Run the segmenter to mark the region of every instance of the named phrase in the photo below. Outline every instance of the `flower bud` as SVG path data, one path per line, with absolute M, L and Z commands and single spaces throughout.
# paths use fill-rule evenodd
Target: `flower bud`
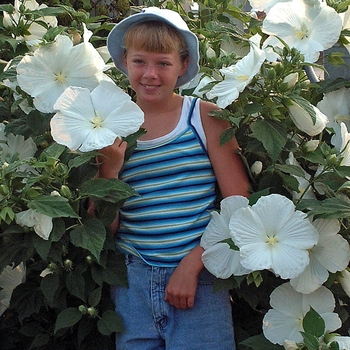
M 73 263 L 70 259 L 66 259 L 63 264 L 64 264 L 64 267 L 66 271 L 71 271 L 73 268 Z
M 90 316 L 94 317 L 98 316 L 98 311 L 93 307 L 89 307 L 88 309 L 87 307 L 87 312 Z
M 263 166 L 261 161 L 255 161 L 252 165 L 250 169 L 253 174 L 256 175 L 260 174 L 262 170 Z
M 309 140 L 311 141 L 307 141 L 303 146 L 303 150 L 306 152 L 314 152 L 317 148 L 319 144 L 319 140 Z
M 78 308 L 79 312 L 81 312 L 83 314 L 87 314 L 88 310 L 88 308 L 84 305 L 80 305 Z
M 60 190 L 60 194 L 64 197 L 68 199 L 70 199 L 72 196 L 72 194 L 68 186 L 66 185 L 62 185 Z

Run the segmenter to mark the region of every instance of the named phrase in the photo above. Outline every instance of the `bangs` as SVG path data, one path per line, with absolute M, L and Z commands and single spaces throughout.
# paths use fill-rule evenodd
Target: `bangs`
M 131 48 L 138 50 L 143 50 L 149 52 L 164 53 L 168 53 L 176 51 L 180 53 L 181 56 L 186 56 L 188 51 L 185 40 L 179 32 L 174 28 L 162 22 L 156 21 L 148 21 L 135 25 L 125 34 L 124 41 L 124 47 L 126 51 Z

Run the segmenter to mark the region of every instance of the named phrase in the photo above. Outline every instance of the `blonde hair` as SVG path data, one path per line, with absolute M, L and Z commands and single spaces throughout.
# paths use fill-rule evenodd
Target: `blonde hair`
M 184 60 L 189 56 L 186 42 L 182 35 L 173 27 L 160 21 L 148 21 L 146 22 L 142 22 L 131 27 L 126 33 L 124 37 L 124 54 L 126 54 L 128 49 L 132 48 L 138 50 L 144 50 L 148 52 L 167 53 L 178 51 L 181 57 Z

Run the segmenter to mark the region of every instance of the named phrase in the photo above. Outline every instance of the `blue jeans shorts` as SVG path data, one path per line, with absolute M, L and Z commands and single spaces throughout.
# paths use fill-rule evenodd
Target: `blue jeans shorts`
M 117 312 L 121 317 L 125 328 L 125 332 L 116 333 L 116 350 L 235 350 L 234 335 L 231 308 L 228 291 L 213 292 L 213 284 L 214 278 L 207 270 L 203 270 L 199 276 L 194 308 L 184 310 L 175 308 L 164 300 L 166 286 L 171 275 L 175 268 L 149 266 L 140 259 L 133 256 L 126 256 L 128 275 L 129 288 L 117 286 L 112 287 L 112 297 L 115 303 Z

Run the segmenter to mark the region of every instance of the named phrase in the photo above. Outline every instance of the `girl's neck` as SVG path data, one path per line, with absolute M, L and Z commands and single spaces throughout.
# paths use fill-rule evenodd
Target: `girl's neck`
M 171 100 L 165 101 L 160 105 L 159 103 L 155 104 L 146 103 L 145 106 L 141 103 L 140 105 L 138 101 L 138 103 L 141 109 L 143 110 L 145 119 L 142 127 L 146 129 L 147 133 L 140 138 L 140 140 L 149 140 L 157 138 L 165 135 L 171 132 L 175 128 L 178 123 L 181 114 L 183 98 L 175 93 Z

